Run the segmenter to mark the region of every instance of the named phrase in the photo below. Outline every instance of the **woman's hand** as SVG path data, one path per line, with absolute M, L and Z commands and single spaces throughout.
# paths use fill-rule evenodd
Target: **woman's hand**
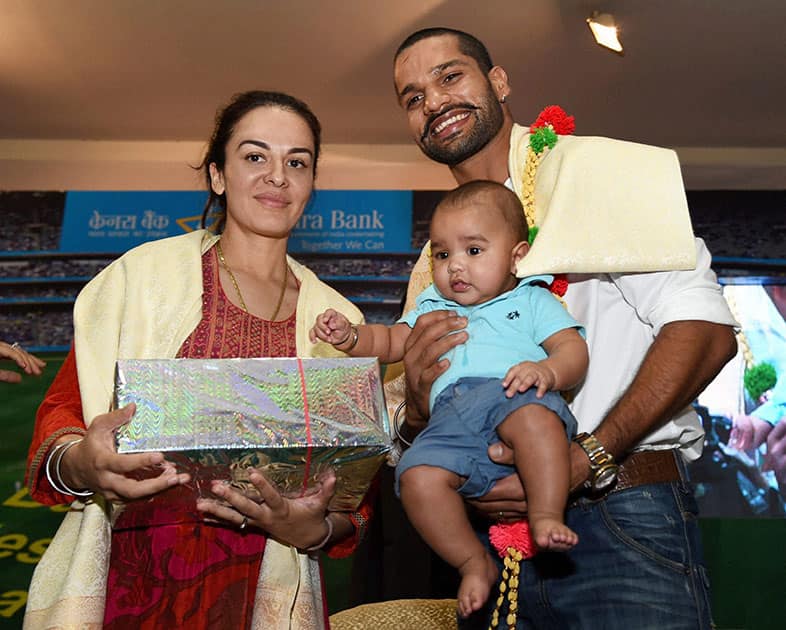
M 249 479 L 259 493 L 260 498 L 252 499 L 223 482 L 214 481 L 209 489 L 226 504 L 204 497 L 198 500 L 197 507 L 209 520 L 223 522 L 241 528 L 246 526 L 259 528 L 280 542 L 304 549 L 320 544 L 329 532 L 325 521 L 328 504 L 335 492 L 336 478 L 334 472 L 326 473 L 320 481 L 316 492 L 297 498 L 283 497 L 272 484 L 257 470 L 250 469 Z
M 403 359 L 407 389 L 407 405 L 406 422 L 412 425 L 422 424 L 429 416 L 429 396 L 432 384 L 450 365 L 449 360 L 439 358 L 454 347 L 465 342 L 469 336 L 463 330 L 467 324 L 466 318 L 457 316 L 453 311 L 434 311 L 419 317 L 407 340 Z
M 162 453 L 117 454 L 115 444 L 115 430 L 130 421 L 135 411 L 135 404 L 130 404 L 125 407 L 96 417 L 88 428 L 83 440 L 69 449 L 63 457 L 60 466 L 61 476 L 68 486 L 76 490 L 89 489 L 112 501 L 128 501 L 149 496 L 176 485 L 186 484 L 189 480 L 188 474 L 178 474 L 173 464 L 166 462 Z M 68 436 L 60 441 L 72 440 L 75 436 Z
M 28 375 L 40 376 L 46 363 L 34 355 L 26 351 L 17 344 L 10 344 L 0 341 L 0 359 L 8 359 L 13 361 Z M 0 382 L 15 383 L 21 382 L 22 376 L 16 371 L 0 369 Z

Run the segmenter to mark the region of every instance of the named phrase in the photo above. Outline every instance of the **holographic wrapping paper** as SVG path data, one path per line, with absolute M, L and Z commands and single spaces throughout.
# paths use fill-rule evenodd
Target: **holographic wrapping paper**
M 329 507 L 334 510 L 355 510 L 391 446 L 377 360 L 373 358 L 350 358 L 328 359 L 262 358 L 258 359 L 202 359 L 118 360 L 115 387 L 115 408 L 134 402 L 137 410 L 131 422 L 117 431 L 117 447 L 120 454 L 160 451 L 182 471 L 191 473 L 195 496 L 209 496 L 208 483 L 214 479 L 223 480 L 253 495 L 255 490 L 248 480 L 248 467 L 256 467 L 287 496 L 298 496 L 312 491 L 321 472 L 333 468 L 337 477 L 336 493 Z

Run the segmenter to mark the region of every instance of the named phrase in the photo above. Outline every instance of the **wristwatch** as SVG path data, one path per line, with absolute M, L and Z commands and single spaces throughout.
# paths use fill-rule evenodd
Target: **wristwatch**
M 594 435 L 585 432 L 576 436 L 574 440 L 585 452 L 590 462 L 591 474 L 586 483 L 589 488 L 594 492 L 600 492 L 606 490 L 611 487 L 617 478 L 619 467 L 614 461 L 613 456 L 606 451 L 604 447 Z

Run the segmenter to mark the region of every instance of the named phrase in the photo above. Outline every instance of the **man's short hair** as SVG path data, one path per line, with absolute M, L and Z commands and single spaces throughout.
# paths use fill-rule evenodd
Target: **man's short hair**
M 487 74 L 492 69 L 493 65 L 489 52 L 483 43 L 472 35 L 462 31 L 445 27 L 432 27 L 420 30 L 408 36 L 401 44 L 398 48 L 394 56 L 394 63 L 403 51 L 409 48 L 418 42 L 425 39 L 447 35 L 455 36 L 458 40 L 458 46 L 461 53 L 474 59 L 483 73 Z
M 480 196 L 487 195 L 495 206 L 502 214 L 505 221 L 515 236 L 517 242 L 528 240 L 528 224 L 521 201 L 515 193 L 502 184 L 488 180 L 475 180 L 464 184 L 448 192 L 437 205 L 437 209 L 444 206 L 464 206 L 473 202 Z

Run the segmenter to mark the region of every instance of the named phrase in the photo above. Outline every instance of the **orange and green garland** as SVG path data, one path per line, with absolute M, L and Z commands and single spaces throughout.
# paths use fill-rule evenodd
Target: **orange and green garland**
M 515 627 L 518 608 L 518 590 L 521 561 L 533 556 L 536 552 L 536 546 L 531 536 L 528 520 L 521 520 L 511 523 L 502 523 L 491 526 L 489 533 L 490 542 L 502 558 L 504 566 L 499 588 L 499 594 L 492 615 L 490 630 L 494 630 L 500 627 L 500 612 L 507 598 L 507 614 L 505 619 L 509 628 Z M 539 231 L 535 221 L 535 180 L 538 168 L 547 148 L 552 149 L 556 144 L 560 135 L 570 135 L 575 131 L 574 116 L 568 116 L 560 106 L 549 106 L 544 109 L 530 127 L 530 136 L 525 170 L 522 188 L 522 203 L 529 226 L 529 241 L 531 245 Z M 564 296 L 569 286 L 565 274 L 557 274 L 548 289 L 560 299 Z
M 522 203 L 529 227 L 529 241 L 530 245 L 534 242 L 538 229 L 535 220 L 535 181 L 538 168 L 547 148 L 553 149 L 561 135 L 572 135 L 575 130 L 574 116 L 569 116 L 560 106 L 552 105 L 543 109 L 529 128 L 530 133 L 525 170 L 522 181 Z M 568 284 L 565 274 L 557 274 L 549 288 L 551 292 L 560 298 L 564 296 L 568 288 Z

